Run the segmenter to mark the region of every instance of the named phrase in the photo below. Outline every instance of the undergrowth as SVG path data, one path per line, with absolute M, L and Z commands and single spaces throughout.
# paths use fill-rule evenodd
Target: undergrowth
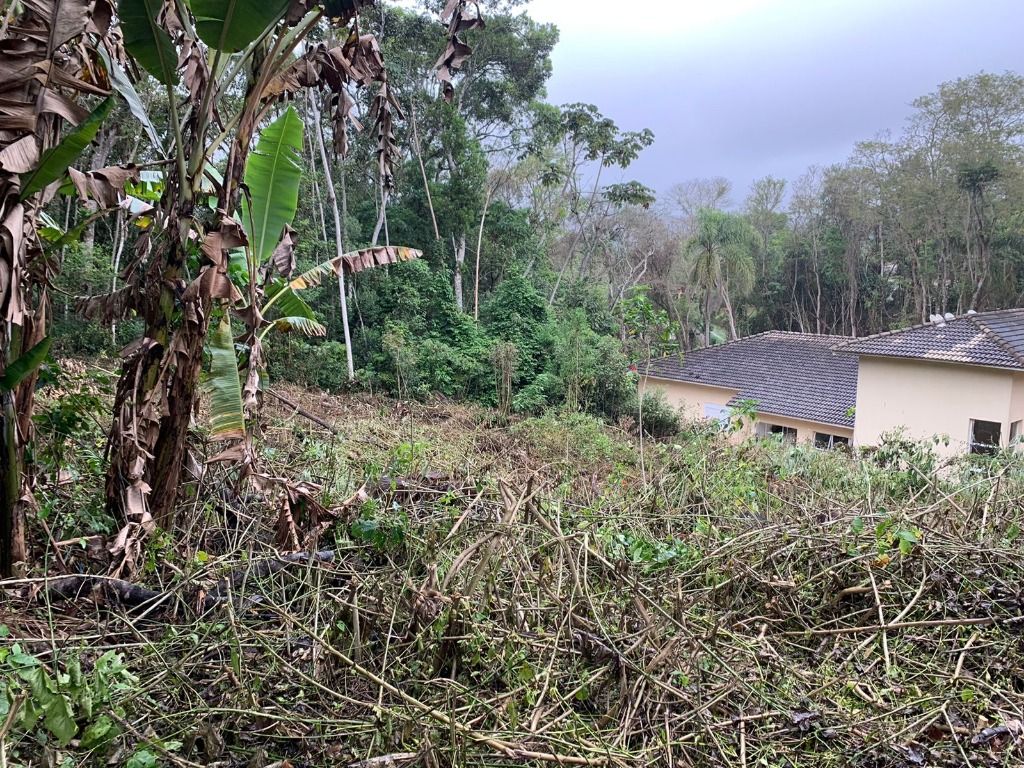
M 262 436 L 262 473 L 301 481 L 328 516 L 282 516 L 282 497 L 210 466 L 193 486 L 176 536 L 151 536 L 138 568 L 118 575 L 149 590 L 140 602 L 111 581 L 89 581 L 72 593 L 41 577 L 105 572 L 104 525 L 93 520 L 98 435 L 85 418 L 53 429 L 63 442 L 46 448 L 62 460 L 40 501 L 50 528 L 35 532 L 52 568 L 6 585 L 0 684 L 6 686 L 2 751 L 13 765 L 338 766 L 590 765 L 787 766 L 1019 765 L 1024 715 L 1024 578 L 1020 534 L 1024 519 L 1024 468 L 1013 454 L 941 466 L 928 446 L 894 443 L 864 457 L 763 441 L 734 445 L 700 426 L 645 447 L 642 464 L 635 438 L 585 415 L 555 412 L 506 424 L 485 410 L 442 403 L 410 404 L 361 397 L 335 398 L 287 392 L 336 426 L 337 436 L 274 405 Z

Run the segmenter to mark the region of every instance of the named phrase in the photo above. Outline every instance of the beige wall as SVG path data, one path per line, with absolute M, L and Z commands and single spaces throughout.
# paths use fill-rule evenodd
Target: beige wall
M 667 402 L 682 413 L 684 417 L 690 420 L 704 418 L 704 405 L 710 404 L 724 407 L 738 390 L 694 384 L 641 376 L 640 383 L 641 394 L 645 393 L 649 383 L 651 391 L 659 391 L 664 395 Z
M 853 439 L 853 430 L 848 428 L 769 414 L 757 413 L 757 421 L 765 424 L 789 427 L 797 429 L 797 443 L 813 443 L 818 432 L 849 438 Z M 744 437 L 756 432 L 756 425 L 750 425 L 743 430 Z
M 971 419 L 999 422 L 1002 426 L 1001 436 L 1004 446 L 1008 441 L 1012 401 L 1016 400 L 1015 409 L 1024 409 L 1024 394 L 1016 391 L 1024 378 L 1009 371 L 984 367 L 860 356 L 856 412 L 855 444 L 859 446 L 877 445 L 884 434 L 902 426 L 907 436 L 916 439 L 926 439 L 936 436 L 949 436 L 949 446 L 938 445 L 938 453 L 949 456 L 968 452 Z
M 642 376 L 640 386 L 642 394 L 649 385 L 651 391 L 659 391 L 663 393 L 667 402 L 681 412 L 686 419 L 693 420 L 705 418 L 704 405 L 726 406 L 730 399 L 737 394 L 737 390 L 717 387 L 666 380 Z M 796 428 L 798 432 L 797 440 L 801 443 L 814 441 L 816 432 L 820 432 L 852 438 L 853 430 L 845 428 L 785 417 L 759 413 L 756 420 L 767 423 Z M 738 440 L 743 439 L 755 431 L 754 425 L 749 425 L 734 437 Z
M 1010 415 L 1009 419 L 1011 423 L 1018 421 L 1024 421 L 1024 373 L 1018 373 L 1013 376 L 1013 386 L 1010 409 Z M 1024 451 L 1024 441 L 1018 445 L 1018 450 Z

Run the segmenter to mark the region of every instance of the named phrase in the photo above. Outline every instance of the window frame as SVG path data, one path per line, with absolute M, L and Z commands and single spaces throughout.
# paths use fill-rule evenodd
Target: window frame
M 796 445 L 799 439 L 799 432 L 797 428 L 759 420 L 755 428 L 755 432 L 759 437 L 766 438 L 772 438 L 777 437 L 783 442 Z
M 1002 423 L 983 419 L 974 419 L 970 419 L 968 441 L 969 453 L 972 455 L 986 455 L 991 456 L 996 454 L 1002 446 Z M 994 427 L 994 431 L 995 442 L 981 442 L 978 438 L 977 431 L 978 425 L 987 425 Z
M 834 450 L 838 447 L 848 448 L 850 445 L 850 438 L 845 436 L 824 432 L 815 431 L 815 437 L 814 444 L 816 448 L 823 450 Z M 824 441 L 820 438 L 826 438 Z

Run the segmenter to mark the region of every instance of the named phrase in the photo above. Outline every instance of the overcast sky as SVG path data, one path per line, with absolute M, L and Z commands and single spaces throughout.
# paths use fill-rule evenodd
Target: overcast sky
M 1024 0 L 637 0 L 531 0 L 529 13 L 536 19 L 557 24 L 562 38 L 554 53 L 554 74 L 549 86 L 549 100 L 557 104 L 578 101 L 593 103 L 625 129 L 652 128 L 656 143 L 624 174 L 663 192 L 676 182 L 695 177 L 722 175 L 734 182 L 736 203 L 741 201 L 751 180 L 769 174 L 794 180 L 812 164 L 824 165 L 847 159 L 855 142 L 872 138 L 887 129 L 899 131 L 914 99 L 934 90 L 939 83 L 978 72 L 1024 71 Z

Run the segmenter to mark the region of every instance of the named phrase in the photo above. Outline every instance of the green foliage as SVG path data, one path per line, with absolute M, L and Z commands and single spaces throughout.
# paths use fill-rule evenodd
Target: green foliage
M 102 753 L 120 731 L 110 715 L 115 695 L 137 684 L 137 679 L 126 670 L 120 654 L 110 650 L 97 658 L 91 670 L 84 672 L 81 659 L 73 657 L 66 662 L 63 673 L 52 675 L 37 657 L 25 652 L 18 643 L 0 649 L 0 685 L 3 689 L 0 699 L 0 719 L 11 718 L 14 735 L 41 744 L 51 740 L 63 747 L 80 734 L 81 748 Z
M 15 389 L 39 367 L 48 356 L 52 341 L 51 337 L 46 337 L 7 366 L 4 376 L 0 378 L 0 391 L 11 391 Z
M 702 556 L 700 550 L 692 546 L 679 538 L 664 540 L 648 538 L 629 530 L 623 530 L 612 524 L 606 524 L 597 531 L 597 539 L 601 542 L 606 556 L 613 561 L 625 561 L 640 567 L 646 574 L 669 568 L 686 568 L 698 562 Z
M 292 337 L 278 337 L 271 342 L 268 359 L 268 373 L 271 380 L 282 380 L 294 382 L 329 392 L 339 392 L 345 389 L 348 383 L 346 353 L 344 344 L 338 341 L 330 340 L 314 343 Z
M 558 403 L 564 396 L 564 384 L 555 374 L 545 372 L 540 374 L 530 383 L 514 395 L 512 405 L 514 411 L 522 413 L 537 414 Z
M 552 460 L 560 459 L 575 465 L 591 466 L 601 462 L 612 464 L 634 464 L 636 457 L 632 447 L 611 437 L 600 419 L 588 414 L 564 410 L 560 411 L 552 409 L 540 416 L 526 419 L 512 427 L 513 433 L 525 437 L 539 454 Z
M 144 69 L 165 86 L 172 86 L 178 83 L 177 66 L 177 52 L 169 35 L 157 20 L 162 4 L 161 0 L 118 0 L 117 10 L 126 49 Z
M 519 382 L 530 379 L 540 372 L 550 349 L 551 333 L 551 317 L 545 300 L 532 284 L 523 276 L 517 275 L 502 281 L 483 305 L 481 312 L 483 327 L 491 337 L 514 344 L 519 352 L 519 364 L 514 381 Z
M 293 222 L 298 206 L 300 182 L 302 174 L 301 157 L 303 141 L 303 124 L 294 108 L 289 106 L 281 116 L 262 131 L 255 150 L 249 155 L 245 172 L 245 184 L 248 190 L 248 206 L 242 211 L 242 221 L 248 236 L 253 260 L 258 267 L 269 259 L 280 240 L 286 226 Z M 213 5 L 236 5 L 232 3 L 209 3 Z
M 577 309 L 561 318 L 554 335 L 554 352 L 550 367 L 563 383 L 565 390 L 565 402 L 571 409 L 582 409 L 613 419 L 630 412 L 636 397 L 636 381 L 629 371 L 629 365 L 616 339 L 595 333 L 590 327 L 584 314 Z
M 217 439 L 230 439 L 243 437 L 245 432 L 245 420 L 240 379 L 230 316 L 225 313 L 210 337 L 209 350 L 211 361 L 210 370 L 204 381 L 210 396 L 210 423 L 211 435 Z
M 349 525 L 349 534 L 354 541 L 366 544 L 383 553 L 391 553 L 401 548 L 404 544 L 409 523 L 407 514 L 395 504 L 387 513 L 381 511 L 373 502 L 367 502 L 363 507 L 359 517 Z
M 899 498 L 909 497 L 927 487 L 938 465 L 938 456 L 933 443 L 910 440 L 900 430 L 882 435 L 882 443 L 869 453 L 874 464 L 881 472 L 877 473 L 881 482 L 885 485 L 887 491 Z
M 82 123 L 69 132 L 58 144 L 44 153 L 36 167 L 21 176 L 21 187 L 20 198 L 24 200 L 61 178 L 67 171 L 70 166 L 93 140 L 114 104 L 114 97 L 108 97 L 95 107 Z
M 661 392 L 646 392 L 643 397 L 642 408 L 638 409 L 638 418 L 645 433 L 656 438 L 665 438 L 677 434 L 681 428 L 679 413 L 667 402 Z
M 243 49 L 258 38 L 268 26 L 281 18 L 289 5 L 289 0 L 191 0 L 190 6 L 196 21 L 196 34 L 213 49 L 227 53 L 234 53 Z

